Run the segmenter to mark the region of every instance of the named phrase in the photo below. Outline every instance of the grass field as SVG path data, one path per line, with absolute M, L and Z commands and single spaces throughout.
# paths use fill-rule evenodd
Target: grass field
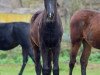
M 0 65 L 0 75 L 18 75 L 18 73 L 20 69 L 21 65 L 9 64 L 4 64 L 6 65 L 2 64 L 4 65 Z M 88 65 L 87 71 L 87 75 L 99 75 L 100 73 L 100 64 L 90 64 L 92 65 Z M 35 75 L 35 72 L 34 65 L 30 64 L 29 63 L 26 67 L 23 75 Z M 68 72 L 69 72 L 68 65 L 69 64 L 60 63 L 60 75 L 69 75 Z M 74 69 L 73 75 L 81 75 L 80 66 L 78 65 L 76 65 Z
M 19 72 L 21 67 L 22 62 L 22 58 L 21 51 L 22 51 L 20 46 L 18 47 L 17 47 L 10 51 L 7 51 L 3 52 L 5 51 L 0 51 L 0 75 L 18 75 Z M 87 75 L 100 75 L 100 59 L 99 61 L 100 57 L 100 52 L 97 51 L 99 50 L 92 50 L 93 52 L 91 55 L 89 62 L 89 64 L 87 68 Z M 68 65 L 69 67 L 68 63 L 69 61 L 69 57 L 68 50 L 70 49 L 66 50 L 68 49 L 65 49 L 69 47 L 64 47 L 66 45 L 63 45 L 63 46 L 60 56 L 60 64 L 59 62 L 60 70 L 60 75 L 69 75 L 68 72 L 69 74 L 69 69 Z M 29 59 L 28 65 L 26 67 L 23 75 L 36 75 L 35 72 L 34 65 L 31 59 Z M 79 55 L 77 59 L 78 65 L 75 66 L 74 70 L 73 75 L 81 75 L 80 65 L 79 64 L 79 60 L 80 56 Z

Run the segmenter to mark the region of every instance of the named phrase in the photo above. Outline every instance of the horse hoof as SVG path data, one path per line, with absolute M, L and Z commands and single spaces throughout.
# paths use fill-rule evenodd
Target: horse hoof
M 17 75 L 21 75 L 23 74 L 19 74 Z

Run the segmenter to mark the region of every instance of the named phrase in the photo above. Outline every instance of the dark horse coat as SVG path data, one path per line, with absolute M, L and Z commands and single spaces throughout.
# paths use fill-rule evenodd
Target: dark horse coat
M 35 60 L 33 58 L 33 54 L 30 38 L 30 34 L 29 29 L 30 31 L 30 27 L 29 23 L 19 22 L 13 22 L 11 23 L 0 23 L 0 50 L 6 51 L 16 47 L 19 45 L 21 45 L 22 49 L 23 60 L 23 64 L 21 69 L 19 75 L 22 75 L 22 73 L 26 64 L 28 60 L 28 55 L 33 59 L 31 60 Z
M 12 48 L 16 47 L 17 45 L 22 44 L 24 45 L 24 41 L 21 41 L 21 40 L 24 40 L 26 38 L 26 36 L 28 33 L 27 31 L 29 27 L 29 24 L 26 23 L 16 23 L 16 22 L 13 22 L 13 23 L 0 23 L 0 49 L 6 51 L 6 50 L 12 49 Z M 24 33 L 23 35 L 21 34 Z M 27 47 L 27 45 L 25 47 Z M 23 36 L 24 36 L 24 37 Z M 23 39 L 24 38 L 24 39 Z
M 60 49 L 60 45 L 62 37 L 63 31 L 61 21 L 59 16 L 57 12 L 56 14 L 56 18 L 51 22 L 48 22 L 50 21 L 46 18 L 47 14 L 46 16 L 46 12 L 45 10 L 43 11 L 39 11 L 34 14 L 32 18 L 31 25 L 31 37 L 33 44 L 35 53 L 36 63 L 37 63 L 36 66 L 37 75 L 41 75 L 37 72 L 40 72 L 40 67 L 39 69 L 40 65 L 40 51 L 42 56 L 43 62 L 43 75 L 50 75 L 51 69 L 51 57 L 53 58 L 54 68 L 53 66 L 54 74 L 54 75 L 58 75 L 58 71 L 59 73 L 58 68 L 59 70 L 58 61 L 59 53 Z

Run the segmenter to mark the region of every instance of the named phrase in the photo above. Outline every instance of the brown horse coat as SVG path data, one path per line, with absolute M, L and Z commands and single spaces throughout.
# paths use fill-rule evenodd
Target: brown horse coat
M 91 10 L 82 10 L 78 11 L 72 16 L 71 21 L 71 25 L 70 23 L 71 27 L 71 37 L 74 41 L 75 37 L 76 39 L 80 38 L 81 39 L 85 39 L 88 43 L 90 45 L 96 48 L 99 48 L 100 50 L 100 12 L 95 11 Z
M 88 63 L 88 59 L 90 55 L 91 51 L 91 47 L 97 48 L 100 49 L 100 12 L 98 12 L 93 10 L 83 9 L 85 10 L 80 10 L 73 14 L 73 16 L 71 18 L 70 25 L 70 29 L 71 43 L 72 47 L 71 48 L 70 61 L 69 65 L 70 69 L 69 75 L 72 75 L 72 72 L 76 61 L 76 57 L 80 46 L 81 46 L 81 42 L 83 45 L 83 51 L 80 59 L 81 67 L 81 73 L 82 75 L 86 75 L 86 68 Z

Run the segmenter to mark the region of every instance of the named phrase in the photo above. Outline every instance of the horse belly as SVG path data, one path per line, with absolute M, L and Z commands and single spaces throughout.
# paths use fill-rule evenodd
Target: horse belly
M 91 25 L 91 27 L 86 30 L 84 34 L 86 40 L 92 47 L 100 49 L 100 26 L 95 26 L 97 25 L 93 26 L 95 25 Z
M 95 33 L 93 34 L 93 38 L 91 43 L 94 48 L 96 48 L 100 49 L 100 32 L 97 32 L 97 34 Z
M 17 42 L 15 42 L 13 38 L 9 37 L 2 37 L 0 40 L 0 50 L 4 50 L 5 51 L 13 48 L 17 46 L 18 45 Z

